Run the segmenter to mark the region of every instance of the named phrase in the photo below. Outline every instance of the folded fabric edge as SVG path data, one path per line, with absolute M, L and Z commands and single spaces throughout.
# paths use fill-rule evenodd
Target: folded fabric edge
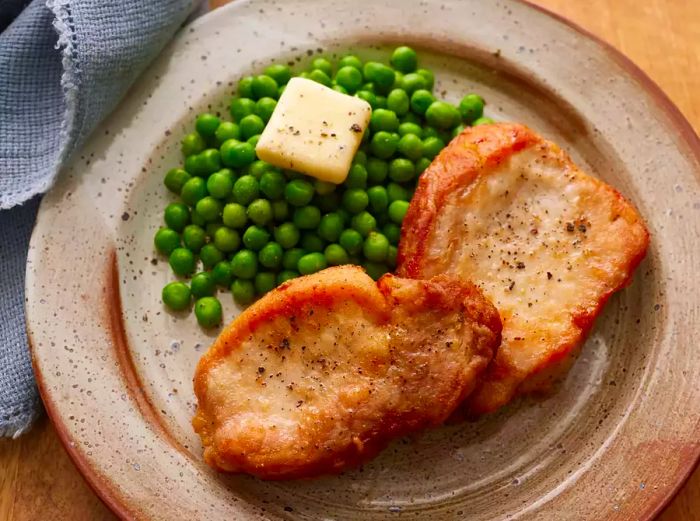
M 37 399 L 35 403 L 25 410 L 21 410 L 2 422 L 0 426 L 0 438 L 10 438 L 15 439 L 30 430 L 42 412 L 41 400 Z

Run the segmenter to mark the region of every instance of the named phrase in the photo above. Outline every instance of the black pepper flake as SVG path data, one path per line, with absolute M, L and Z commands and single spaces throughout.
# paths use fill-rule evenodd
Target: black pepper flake
M 551 280 L 553 276 L 551 272 L 547 272 L 547 279 L 550 280 Z
M 578 230 L 583 233 L 585 233 L 587 230 L 586 225 L 582 223 L 578 225 Z
M 358 133 L 362 132 L 362 130 L 358 123 L 354 123 L 350 128 L 350 130 L 356 133 Z
M 127 221 L 129 218 L 130 217 L 128 213 L 126 212 L 124 212 L 121 217 L 123 221 Z
M 520 261 L 516 263 L 517 270 L 518 269 L 524 269 L 525 267 L 525 263 L 521 261 Z
M 257 373 L 263 374 L 265 372 L 265 368 L 261 366 L 259 367 L 258 367 L 257 371 L 259 372 Z
M 566 224 L 566 230 L 569 232 L 574 232 L 575 228 L 574 224 L 570 222 Z
M 512 291 L 515 285 L 515 281 L 511 281 L 510 285 L 509 285 L 508 289 Z

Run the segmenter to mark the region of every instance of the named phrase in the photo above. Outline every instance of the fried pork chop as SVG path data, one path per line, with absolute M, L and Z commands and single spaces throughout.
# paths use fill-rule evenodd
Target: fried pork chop
M 474 388 L 478 377 L 484 371 L 500 341 L 500 320 L 496 310 L 473 284 L 441 276 L 425 281 L 402 279 L 387 274 L 376 283 L 358 267 L 343 266 L 287 282 L 247 309 L 224 331 L 200 361 L 193 381 L 199 406 L 192 424 L 203 440 L 205 461 L 218 470 L 249 473 L 267 479 L 305 477 L 338 472 L 357 465 L 376 454 L 393 438 L 442 423 Z
M 494 411 L 520 392 L 538 390 L 549 381 L 542 376 L 557 372 L 552 369 L 566 366 L 570 355 L 581 344 L 607 299 L 630 281 L 633 271 L 645 255 L 650 237 L 638 213 L 614 188 L 580 171 L 565 152 L 522 125 L 498 124 L 469 128 L 451 142 L 422 175 L 403 224 L 398 256 L 398 276 L 427 279 L 442 273 L 472 279 L 496 305 L 503 323 L 503 342 L 480 387 L 467 401 L 467 411 L 477 414 Z

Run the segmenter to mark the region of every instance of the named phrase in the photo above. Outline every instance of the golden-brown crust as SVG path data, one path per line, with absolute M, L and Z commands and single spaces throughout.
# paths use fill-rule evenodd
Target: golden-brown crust
M 404 222 L 398 255 L 397 275 L 420 278 L 445 272 L 472 279 L 483 288 L 495 280 L 482 280 L 475 272 L 461 273 L 459 266 L 470 266 L 469 262 L 459 264 L 460 247 L 455 243 L 471 240 L 460 228 L 457 237 L 444 236 L 444 221 L 439 240 L 436 234 L 439 219 L 450 210 L 449 205 L 490 204 L 472 193 L 480 185 L 482 197 L 488 198 L 497 190 L 492 187 L 484 189 L 494 172 L 509 168 L 509 160 L 529 150 L 535 157 L 534 163 L 543 162 L 543 168 L 558 169 L 565 180 L 564 186 L 580 190 L 582 200 L 589 198 L 592 214 L 600 216 L 603 212 L 611 223 L 623 223 L 609 232 L 596 228 L 589 233 L 624 235 L 616 240 L 603 240 L 594 247 L 594 253 L 601 258 L 598 284 L 592 284 L 595 298 L 582 299 L 572 310 L 568 319 L 570 325 L 563 331 L 561 337 L 548 340 L 538 352 L 537 347 L 509 334 L 512 314 L 518 315 L 518 309 L 509 309 L 504 319 L 504 343 L 485 374 L 484 383 L 468 401 L 469 413 L 476 414 L 489 412 L 508 402 L 518 392 L 541 390 L 550 378 L 533 378 L 539 374 L 551 376 L 554 367 L 568 368 L 570 355 L 583 342 L 595 319 L 611 295 L 630 281 L 634 270 L 645 255 L 649 240 L 648 232 L 636 210 L 614 188 L 581 172 L 564 152 L 523 125 L 503 123 L 466 129 L 444 149 L 421 177 Z M 505 238 L 513 248 L 507 247 L 508 257 L 518 249 L 521 256 L 531 245 L 528 239 L 519 238 L 517 243 L 511 242 L 518 236 L 512 235 Z M 532 352 L 525 365 L 517 361 L 511 355 L 521 347 Z M 561 205 L 573 204 L 574 196 L 551 194 Z M 526 336 L 534 338 L 542 334 L 535 324 Z M 495 277 L 490 267 L 479 274 L 486 278 Z M 498 298 L 486 292 L 502 312 Z M 605 245 L 613 248 L 606 263 Z M 509 257 L 500 261 L 506 264 L 514 259 Z M 502 199 L 493 201 L 494 205 L 501 204 Z M 485 266 L 492 266 L 490 257 Z M 548 284 L 545 279 L 536 284 Z
M 442 423 L 474 389 L 478 376 L 486 369 L 500 340 L 501 323 L 498 313 L 475 286 L 443 275 L 427 281 L 402 279 L 387 274 L 375 284 L 359 267 L 344 266 L 330 269 L 285 283 L 242 313 L 219 337 L 199 362 L 193 382 L 199 406 L 192 425 L 202 438 L 207 463 L 219 470 L 249 473 L 265 479 L 287 479 L 335 473 L 360 464 L 373 456 L 394 438 Z M 275 386 L 279 378 L 285 386 Z

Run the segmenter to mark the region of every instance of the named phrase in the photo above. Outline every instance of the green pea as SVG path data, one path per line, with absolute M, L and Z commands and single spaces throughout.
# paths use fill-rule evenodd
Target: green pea
M 398 151 L 412 161 L 416 161 L 422 157 L 423 153 L 423 143 L 419 136 L 411 133 L 402 136 L 398 144 Z
M 194 311 L 195 309 L 195 315 L 200 326 L 204 328 L 212 328 L 220 324 L 222 320 L 222 307 L 220 301 L 214 297 L 210 296 L 205 296 L 196 301 Z
M 466 122 L 470 124 L 483 116 L 483 111 L 485 103 L 483 98 L 477 94 L 471 93 L 463 97 L 459 104 L 459 109 L 462 119 Z
M 242 139 L 248 139 L 253 136 L 261 134 L 265 127 L 265 123 L 259 115 L 255 114 L 251 114 L 244 117 L 239 123 Z
M 234 98 L 230 105 L 229 111 L 232 117 L 236 122 L 240 123 L 242 119 L 249 115 L 255 114 L 256 102 L 248 97 L 243 97 L 239 98 Z
M 230 170 L 226 169 L 213 173 L 207 180 L 207 190 L 212 197 L 219 199 L 223 199 L 231 195 L 234 182 L 233 176 Z
M 381 159 L 373 157 L 368 158 L 366 167 L 368 179 L 368 183 L 371 185 L 375 185 L 384 182 L 388 174 L 388 163 Z
M 392 160 L 389 166 L 389 177 L 393 180 L 400 183 L 411 180 L 415 175 L 415 168 L 413 164 L 409 159 L 401 158 L 397 158 Z
M 387 159 L 394 154 L 398 146 L 399 138 L 398 134 L 392 133 L 385 131 L 379 131 L 372 136 L 370 147 L 373 154 L 380 159 Z
M 320 57 L 313 60 L 311 64 L 311 70 L 320 70 L 329 76 L 333 75 L 332 74 L 332 66 L 331 62 L 327 59 L 323 57 Z
M 227 227 L 223 226 L 216 230 L 214 237 L 214 245 L 221 251 L 226 253 L 236 251 L 240 246 L 241 239 L 239 234 L 237 231 Z
M 300 248 L 293 248 L 284 252 L 282 262 L 283 268 L 286 270 L 296 270 L 299 259 L 304 256 L 307 252 Z
M 336 84 L 333 84 L 331 88 L 336 91 L 346 95 L 350 93 L 345 88 L 340 85 Z
M 260 181 L 265 173 L 269 172 L 273 172 L 282 175 L 278 168 L 262 160 L 257 159 L 247 167 L 247 171 L 244 173 L 251 175 Z
M 312 232 L 307 231 L 302 234 L 301 242 L 300 247 L 308 252 L 323 252 L 325 245 L 323 239 L 316 234 Z
M 199 253 L 200 258 L 205 269 L 210 269 L 223 260 L 224 260 L 224 254 L 213 244 L 205 244 L 201 249 Z
M 220 118 L 212 114 L 208 113 L 203 113 L 198 116 L 196 120 L 195 126 L 196 130 L 202 137 L 207 138 L 214 138 L 216 130 L 217 130 L 221 122 Z
M 387 95 L 387 108 L 395 113 L 396 115 L 401 116 L 405 115 L 410 110 L 410 100 L 408 94 L 402 89 L 394 89 Z
M 222 219 L 224 225 L 230 228 L 241 228 L 246 224 L 247 220 L 246 208 L 240 204 L 236 203 L 229 203 L 223 208 Z
M 445 143 L 441 139 L 437 137 L 429 137 L 423 140 L 423 154 L 425 158 L 432 159 L 438 155 L 441 150 L 445 147 Z
M 218 220 L 222 210 L 222 203 L 218 200 L 210 196 L 206 196 L 198 201 L 196 204 L 196 212 L 207 222 L 213 222 Z
M 417 73 L 409 73 L 405 74 L 401 83 L 400 87 L 410 96 L 414 93 L 419 90 L 428 90 L 428 86 L 426 81 L 424 77 Z
M 256 106 L 256 114 L 261 118 L 264 123 L 267 123 L 276 107 L 277 101 L 270 97 L 263 97 L 257 101 Z
M 353 216 L 343 207 L 339 207 L 333 212 L 336 213 L 341 217 L 344 224 L 348 224 Z
M 233 275 L 238 278 L 247 279 L 252 279 L 257 272 L 258 266 L 258 262 L 256 253 L 252 251 L 243 249 L 236 253 L 231 260 L 231 267 Z
M 179 195 L 184 185 L 191 177 L 189 173 L 183 169 L 179 168 L 174 168 L 168 171 L 164 179 L 164 185 L 172 192 Z
M 299 259 L 297 267 L 300 274 L 307 275 L 320 271 L 326 268 L 328 264 L 324 255 L 319 252 L 315 252 L 304 255 L 301 259 Z
M 185 246 L 194 253 L 198 253 L 205 244 L 206 242 L 206 233 L 202 227 L 194 224 L 190 224 L 184 228 L 182 236 L 183 242 Z
M 409 203 L 406 201 L 397 200 L 392 202 L 389 206 L 388 211 L 389 217 L 393 222 L 397 224 L 401 224 L 409 207 Z
M 267 75 L 259 75 L 254 77 L 251 85 L 252 91 L 252 97 L 257 100 L 266 97 L 276 98 L 278 91 L 278 84 L 273 78 Z
M 199 154 L 195 154 L 189 156 L 185 159 L 184 166 L 185 171 L 192 175 L 198 176 L 202 176 L 206 175 L 204 169 L 205 165 L 200 159 Z
M 202 152 L 198 155 L 198 159 L 201 163 L 201 168 L 204 174 L 208 175 L 218 171 L 221 169 L 221 157 L 220 153 L 218 149 L 207 149 Z
M 381 95 L 377 95 L 376 98 L 376 108 L 379 109 L 387 109 L 387 99 L 386 97 Z
M 376 214 L 384 212 L 388 207 L 389 203 L 387 191 L 385 187 L 381 186 L 373 186 L 367 190 L 369 201 L 369 206 L 372 212 Z
M 196 207 L 191 210 L 191 223 L 193 224 L 202 227 L 207 225 L 206 220 L 196 211 Z
M 274 269 L 278 269 L 281 265 L 284 252 L 281 244 L 274 242 L 269 242 L 258 252 L 258 259 L 261 265 L 267 268 Z
M 390 245 L 388 249 L 386 260 L 387 265 L 391 268 L 396 268 L 397 264 L 397 259 L 398 249 L 395 245 Z
M 169 257 L 169 264 L 175 274 L 182 276 L 188 276 L 194 271 L 196 264 L 194 254 L 186 248 L 178 247 L 172 251 Z
M 276 285 L 276 276 L 274 272 L 260 272 L 256 274 L 254 280 L 254 284 L 256 291 L 258 295 L 263 295 L 274 289 Z
M 359 165 L 366 166 L 368 158 L 366 152 L 362 150 L 358 150 L 353 158 L 352 163 L 354 165 Z
M 427 110 L 432 104 L 435 100 L 434 96 L 427 90 L 423 89 L 419 89 L 414 92 L 411 96 L 411 108 L 413 112 L 419 115 L 425 115 Z
M 247 214 L 250 220 L 256 224 L 262 226 L 263 226 L 273 221 L 273 213 L 270 201 L 266 199 L 256 199 L 250 203 L 247 209 Z
M 385 224 L 382 228 L 382 233 L 388 240 L 390 244 L 396 246 L 399 242 L 401 231 L 400 226 L 392 222 L 390 222 Z
M 422 121 L 421 117 L 417 115 L 412 112 L 409 112 L 401 118 L 401 123 L 413 123 L 417 125 L 421 125 Z
M 399 125 L 399 121 L 397 115 L 392 111 L 385 109 L 377 109 L 373 111 L 370 120 L 370 127 L 373 132 L 385 131 L 388 132 L 393 132 L 397 130 Z
M 219 146 L 229 139 L 233 139 L 238 140 L 241 138 L 241 134 L 239 126 L 236 123 L 225 121 L 220 124 L 215 133 L 215 138 L 216 142 Z
M 274 79 L 277 84 L 281 86 L 286 85 L 291 78 L 291 71 L 289 67 L 285 65 L 281 64 L 274 64 L 267 67 L 264 72 L 268 76 Z
M 462 124 L 460 124 L 452 129 L 451 134 L 451 138 L 455 138 L 456 137 L 463 132 L 466 127 Z
M 171 282 L 164 287 L 162 291 L 162 301 L 167 307 L 174 311 L 183 311 L 189 306 L 191 298 L 191 290 L 184 282 Z
M 284 270 L 279 272 L 277 276 L 277 284 L 280 285 L 288 281 L 300 276 L 299 272 L 295 270 Z
M 237 279 L 232 283 L 231 288 L 232 296 L 237 303 L 241 305 L 247 305 L 251 303 L 255 300 L 255 288 L 253 283 L 251 280 Z
M 373 109 L 377 108 L 377 99 L 376 95 L 372 92 L 368 90 L 360 90 L 356 92 L 355 96 L 367 102 Z
M 352 217 L 351 223 L 351 227 L 356 231 L 363 237 L 367 237 L 371 231 L 375 230 L 377 226 L 377 222 L 374 216 L 372 216 L 368 211 L 364 211 Z
M 419 75 L 424 79 L 425 83 L 425 89 L 432 91 L 435 81 L 434 74 L 430 70 L 426 69 L 419 69 L 415 72 Z
M 357 231 L 353 229 L 345 229 L 340 235 L 339 240 L 339 244 L 351 255 L 356 255 L 362 251 L 363 238 L 361 234 Z
M 327 87 L 331 87 L 332 83 L 330 76 L 323 71 L 319 69 L 313 69 L 309 74 L 309 79 L 316 82 L 321 84 Z
M 324 255 L 326 259 L 328 265 L 333 266 L 341 265 L 349 263 L 349 257 L 347 253 L 343 247 L 338 244 L 331 244 L 326 247 L 324 251 Z
M 426 109 L 425 116 L 428 123 L 429 124 L 440 129 L 449 129 L 459 124 L 460 120 L 460 113 L 458 109 L 451 104 L 441 101 L 435 101 Z
M 477 126 L 496 123 L 495 122 L 492 118 L 486 117 L 481 117 L 472 122 L 472 126 Z
M 353 55 L 346 55 L 341 58 L 338 63 L 338 67 L 341 68 L 348 66 L 353 67 L 359 70 L 362 70 L 363 66 L 362 62 L 357 56 Z
M 238 142 L 225 149 L 225 153 L 222 158 L 225 165 L 237 168 L 252 164 L 255 159 L 255 147 L 250 143 L 246 143 Z M 222 154 L 224 151 L 224 146 L 231 141 L 226 141 L 222 147 Z
M 342 217 L 338 213 L 332 212 L 326 214 L 322 217 L 318 227 L 318 235 L 329 242 L 333 242 L 337 241 L 343 229 L 344 222 Z
M 325 213 L 329 212 L 334 211 L 341 205 L 341 196 L 338 190 L 334 192 L 313 198 L 313 204 L 319 207 L 320 210 Z
M 363 165 L 359 164 L 354 164 L 351 168 L 346 179 L 344 183 L 347 188 L 356 189 L 362 189 L 366 188 L 367 184 L 368 174 L 367 169 Z
M 286 184 L 285 191 L 284 193 L 286 201 L 291 205 L 299 207 L 309 204 L 314 194 L 314 186 L 309 182 L 302 179 L 295 179 Z
M 170 255 L 176 248 L 180 247 L 180 235 L 175 231 L 168 228 L 161 228 L 156 233 L 154 237 L 154 245 L 158 252 L 164 255 Z
M 183 156 L 187 157 L 202 152 L 206 147 L 205 141 L 201 135 L 196 132 L 194 132 L 187 135 L 182 139 L 181 144 L 181 151 Z
M 363 73 L 366 80 L 374 83 L 379 92 L 388 92 L 394 84 L 395 78 L 395 72 L 390 67 L 378 62 L 366 62 L 363 68 Z
M 283 222 L 288 219 L 289 213 L 289 207 L 287 202 L 283 200 L 272 201 L 273 219 L 277 222 Z
M 370 232 L 363 245 L 363 254 L 369 261 L 381 263 L 385 261 L 387 257 L 389 246 L 390 246 L 389 241 L 383 234 L 376 232 Z
M 233 191 L 233 196 L 236 202 L 242 205 L 246 206 L 258 197 L 259 193 L 259 185 L 257 179 L 250 175 L 244 175 L 237 180 L 234 184 Z
M 238 85 L 237 92 L 238 96 L 250 98 L 252 95 L 252 90 L 253 76 L 245 76 L 239 80 Z
M 389 271 L 387 266 L 385 264 L 377 263 L 369 261 L 362 264 L 362 266 L 366 271 L 369 276 L 375 280 L 377 280 Z
M 224 260 L 217 263 L 213 268 L 211 272 L 211 277 L 214 283 L 222 287 L 228 288 L 231 284 L 233 278 L 233 274 L 230 263 Z
M 342 200 L 343 207 L 349 212 L 353 214 L 359 213 L 365 209 L 369 203 L 369 200 L 366 191 L 359 189 L 347 189 L 343 195 Z
M 267 244 L 270 238 L 269 232 L 265 229 L 256 225 L 250 225 L 243 234 L 243 242 L 246 247 L 247 248 L 254 251 L 259 251 Z
M 295 210 L 293 216 L 293 222 L 299 229 L 306 230 L 315 229 L 319 225 L 321 218 L 321 213 L 319 208 L 314 206 L 303 206 L 305 207 L 300 207 Z
M 437 129 L 434 128 L 429 126 L 425 126 L 422 131 L 423 133 L 423 139 L 426 139 L 430 137 L 439 137 L 439 133 Z
M 190 212 L 188 207 L 181 203 L 172 203 L 167 205 L 164 211 L 164 220 L 168 227 L 177 232 L 181 232 L 190 221 Z
M 400 185 L 392 182 L 387 185 L 387 191 L 389 202 L 390 203 L 397 200 L 408 201 L 409 197 L 408 193 L 406 189 Z
M 351 66 L 343 66 L 337 72 L 335 78 L 336 83 L 344 88 L 349 93 L 355 93 L 360 87 L 363 81 L 363 77 L 361 72 L 358 68 Z
M 191 287 L 191 293 L 195 298 L 199 298 L 207 296 L 212 296 L 215 292 L 216 289 L 214 280 L 209 272 L 200 272 L 193 276 L 190 283 Z
M 423 172 L 430 166 L 431 162 L 431 160 L 425 157 L 422 157 L 415 162 L 415 166 L 416 172 L 419 175 Z
M 275 171 L 269 171 L 262 174 L 259 185 L 260 187 L 260 191 L 269 198 L 273 200 L 279 199 L 283 197 L 286 185 L 286 179 L 282 173 Z
M 392 66 L 403 73 L 409 73 L 415 71 L 417 67 L 417 55 L 415 51 L 409 47 L 405 46 L 402 46 L 395 49 L 391 57 L 390 62 Z
M 322 196 L 329 194 L 335 191 L 337 185 L 333 183 L 317 179 L 314 182 L 314 188 L 316 193 Z
M 286 222 L 274 228 L 274 239 L 285 249 L 289 249 L 294 247 L 300 241 L 300 233 L 298 228 L 292 222 Z

